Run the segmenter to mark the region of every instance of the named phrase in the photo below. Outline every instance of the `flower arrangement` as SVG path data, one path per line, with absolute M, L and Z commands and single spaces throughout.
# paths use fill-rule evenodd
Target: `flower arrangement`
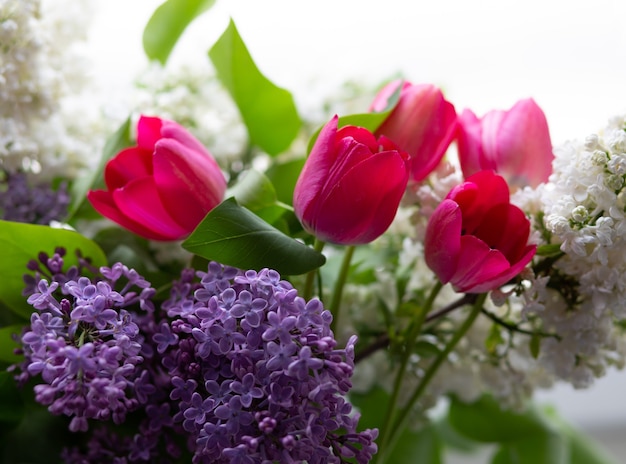
M 479 118 L 470 109 L 459 113 L 436 85 L 393 80 L 371 95 L 371 105 L 354 114 L 326 114 L 324 120 L 302 120 L 288 91 L 271 83 L 256 66 L 232 21 L 208 53 L 216 74 L 201 84 L 189 76 L 166 85 L 138 84 L 148 101 L 117 128 L 101 127 L 108 140 L 90 141 L 85 132 L 98 125 L 86 117 L 83 127 L 62 124 L 66 88 L 45 80 L 46 39 L 37 35 L 44 15 L 38 0 L 0 2 L 0 31 L 3 35 L 0 160 L 0 242 L 4 244 L 0 292 L 0 452 L 3 462 L 128 463 L 156 462 L 233 463 L 386 463 L 441 462 L 445 447 L 491 444 L 494 463 L 611 463 L 599 449 L 552 413 L 529 403 L 534 389 L 562 382 L 585 388 L 609 368 L 625 366 L 625 247 L 626 117 L 613 118 L 603 132 L 554 148 L 544 113 L 533 99 L 523 99 L 508 110 L 494 110 Z M 144 31 L 144 49 L 160 74 L 181 31 L 171 27 L 173 18 L 186 24 L 209 8 L 204 1 L 189 15 L 189 1 L 169 0 L 157 9 Z M 201 101 L 207 89 L 231 99 L 220 117 L 232 118 L 247 142 L 238 145 L 201 124 L 215 108 L 194 114 L 190 101 Z M 444 398 L 449 403 L 445 415 L 438 418 L 428 413 Z

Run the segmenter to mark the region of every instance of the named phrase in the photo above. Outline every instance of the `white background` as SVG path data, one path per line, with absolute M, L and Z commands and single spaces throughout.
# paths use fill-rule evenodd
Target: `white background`
M 400 72 L 412 82 L 432 82 L 441 86 L 459 111 L 468 106 L 480 115 L 493 108 L 507 109 L 520 98 L 533 97 L 545 111 L 555 145 L 570 139 L 580 139 L 600 129 L 611 116 L 626 113 L 626 2 L 622 0 L 523 0 L 433 0 L 429 2 L 404 0 L 222 0 L 218 0 L 213 9 L 193 23 L 174 53 L 175 60 L 208 60 L 206 53 L 232 17 L 258 66 L 275 83 L 292 91 L 299 102 L 309 103 L 317 98 L 321 89 L 331 90 L 350 77 L 374 83 Z M 146 63 L 141 47 L 141 30 L 160 0 L 95 0 L 96 20 L 91 32 L 93 71 L 104 83 L 104 99 L 120 91 Z M 576 392 L 565 385 L 539 398 L 556 404 L 566 418 L 587 429 L 626 425 L 626 374 L 611 372 L 590 390 Z

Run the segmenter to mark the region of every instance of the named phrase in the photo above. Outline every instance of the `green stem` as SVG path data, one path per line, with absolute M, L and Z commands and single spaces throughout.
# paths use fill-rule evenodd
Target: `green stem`
M 391 431 L 391 436 L 388 442 L 392 444 L 399 435 L 411 411 L 418 400 L 424 392 L 426 388 L 437 372 L 439 368 L 458 343 L 465 335 L 471 327 L 477 317 L 481 312 L 484 303 L 487 296 L 487 292 L 478 296 L 474 304 L 468 317 L 463 324 L 458 330 L 426 371 L 418 386 L 411 397 L 398 416 Z
M 330 327 L 334 334 L 339 317 L 339 313 L 344 286 L 348 276 L 351 262 L 355 248 L 354 244 L 346 247 L 340 270 L 335 283 L 333 294 L 329 309 L 333 317 Z
M 309 300 L 313 295 L 314 283 L 319 269 L 313 269 L 307 274 L 304 286 L 302 295 L 305 300 Z M 316 238 L 313 246 L 316 251 L 320 252 L 323 250 L 325 243 L 321 241 Z
M 409 327 L 408 334 L 406 338 L 406 344 L 399 369 L 396 375 L 393 388 L 389 402 L 385 419 L 383 426 L 380 430 L 379 443 L 379 454 L 375 456 L 375 462 L 382 456 L 391 436 L 390 433 L 390 428 L 393 422 L 395 415 L 397 402 L 402 383 L 409 359 L 414 349 L 416 341 L 427 315 L 430 311 L 436 297 L 443 285 L 438 281 L 431 291 L 425 304 L 416 314 L 411 326 Z

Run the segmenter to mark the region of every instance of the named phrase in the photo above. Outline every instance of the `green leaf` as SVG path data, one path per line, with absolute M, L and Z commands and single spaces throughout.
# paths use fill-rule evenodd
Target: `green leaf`
M 145 27 L 143 34 L 143 44 L 144 50 L 149 59 L 158 61 L 164 66 L 177 42 L 189 24 L 198 16 L 213 6 L 216 0 L 167 0 L 158 7 L 155 11 Z
M 0 373 L 0 423 L 4 423 L 17 424 L 21 419 L 24 413 L 24 405 L 12 375 L 11 373 L 5 371 Z
M 68 218 L 76 216 L 78 212 L 86 201 L 87 192 L 92 189 L 100 189 L 105 188 L 104 178 L 103 173 L 106 163 L 120 151 L 134 144 L 130 137 L 130 118 L 128 118 L 108 140 L 105 145 L 97 168 L 88 175 L 79 177 L 72 185 L 71 191 L 72 197 L 72 202 L 69 209 Z
M 552 407 L 545 407 L 541 410 L 551 422 L 568 441 L 570 460 L 569 464 L 617 464 L 618 460 L 611 456 L 596 442 L 592 438 L 578 430 L 563 420 Z
M 287 236 L 264 221 L 231 198 L 223 202 L 210 212 L 191 235 L 183 243 L 183 248 L 204 258 L 244 269 L 260 269 L 266 267 L 273 269 L 284 275 L 302 274 L 322 266 L 326 260 L 323 255 L 302 243 Z
M 535 435 L 516 441 L 506 442 L 498 449 L 490 464 L 570 464 L 568 446 L 567 440 L 559 434 L 549 430 L 543 430 Z
M 275 189 L 278 200 L 286 204 L 292 205 L 293 201 L 293 194 L 296 184 L 305 162 L 306 158 L 296 158 L 284 162 L 272 164 L 266 173 L 266 175 L 272 183 Z
M 19 346 L 13 338 L 14 334 L 20 335 L 22 331 L 23 325 L 13 325 L 1 328 L 0 329 L 0 361 L 6 362 L 12 364 L 19 362 L 22 358 L 14 353 L 14 349 Z
M 238 204 L 248 209 L 268 223 L 273 225 L 282 217 L 285 212 L 292 211 L 291 207 L 278 201 L 276 193 L 271 181 L 263 174 L 255 170 L 248 170 L 239 177 L 237 182 L 227 193 L 227 197 L 233 196 Z
M 525 413 L 519 413 L 504 409 L 491 397 L 485 396 L 473 403 L 465 403 L 454 397 L 451 400 L 449 411 L 449 422 L 461 434 L 473 440 L 480 442 L 498 442 L 515 441 L 536 434 L 544 428 L 543 422 L 530 410 Z
M 529 346 L 530 352 L 533 358 L 537 359 L 540 353 L 541 340 L 541 336 L 535 333 L 531 336 L 529 343 Z
M 218 77 L 229 92 L 237 105 L 248 131 L 251 143 L 259 147 L 270 155 L 276 155 L 288 148 L 298 133 L 301 124 L 292 95 L 286 90 L 278 87 L 271 82 L 259 71 L 239 34 L 232 19 L 229 26 L 210 50 L 209 55 L 216 69 Z
M 96 243 L 74 231 L 43 226 L 4 221 L 0 221 L 0 247 L 3 251 L 3 258 L 0 262 L 0 300 L 13 311 L 25 318 L 29 318 L 33 308 L 26 303 L 26 299 L 21 295 L 24 287 L 23 275 L 28 272 L 26 265 L 32 259 L 36 259 L 41 250 L 52 256 L 56 247 L 64 247 L 67 251 L 64 261 L 67 266 L 78 263 L 74 251 L 80 249 L 83 256 L 91 258 L 94 265 L 99 266 L 106 265 L 107 261 L 105 255 Z

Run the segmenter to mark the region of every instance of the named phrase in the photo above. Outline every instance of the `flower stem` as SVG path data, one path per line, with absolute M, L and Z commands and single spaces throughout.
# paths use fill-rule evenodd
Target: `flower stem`
M 392 428 L 390 437 L 387 441 L 392 447 L 395 440 L 404 426 L 407 419 L 411 411 L 418 400 L 424 392 L 426 388 L 437 372 L 439 368 L 454 348 L 470 329 L 478 315 L 481 313 L 487 294 L 487 293 L 479 295 L 473 305 L 469 315 L 463 324 L 454 335 L 426 371 L 422 379 L 405 406 L 401 410 Z
M 309 300 L 313 295 L 313 290 L 315 279 L 318 273 L 318 269 L 313 269 L 307 274 L 302 294 L 305 300 Z M 316 238 L 313 247 L 316 251 L 320 252 L 324 249 L 325 242 L 321 241 Z
M 349 273 L 350 265 L 354 252 L 355 246 L 351 245 L 346 247 L 340 270 L 334 287 L 333 294 L 329 309 L 333 317 L 329 328 L 335 333 L 336 328 L 339 317 L 339 313 L 343 291 L 343 289 Z
M 443 285 L 438 281 L 431 291 L 424 305 L 416 314 L 411 326 L 409 327 L 403 354 L 400 366 L 395 378 L 393 388 L 389 402 L 385 419 L 382 429 L 380 430 L 379 447 L 379 455 L 376 456 L 376 460 L 382 457 L 386 449 L 386 446 L 392 436 L 390 428 L 392 426 L 395 415 L 398 398 L 402 383 L 409 359 L 414 349 L 416 341 L 427 315 L 430 311 L 436 297 Z

